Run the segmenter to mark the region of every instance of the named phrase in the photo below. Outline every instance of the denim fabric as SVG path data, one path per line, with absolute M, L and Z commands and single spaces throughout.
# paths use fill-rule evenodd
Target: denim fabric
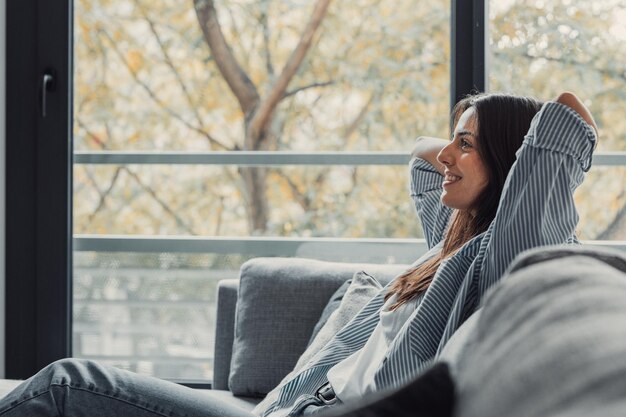
M 199 391 L 159 379 L 148 377 L 106 366 L 90 361 L 71 359 L 63 359 L 48 366 L 20 385 L 16 389 L 0 400 L 0 417 L 38 417 L 42 416 L 103 417 L 125 416 L 144 417 L 192 417 L 249 417 L 253 415 L 231 405 L 217 401 Z

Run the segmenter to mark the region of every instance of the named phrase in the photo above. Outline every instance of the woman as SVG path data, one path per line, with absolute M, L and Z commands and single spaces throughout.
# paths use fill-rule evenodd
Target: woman
M 532 99 L 503 95 L 483 95 L 470 97 L 459 102 L 453 111 L 453 136 L 451 142 L 428 138 L 418 140 L 411 163 L 411 190 L 430 250 L 408 272 L 397 278 L 365 307 L 300 373 L 281 387 L 275 400 L 256 409 L 264 416 L 305 415 L 336 401 L 350 401 L 367 395 L 372 392 L 401 386 L 432 362 L 453 333 L 478 306 L 485 291 L 496 283 L 515 256 L 525 250 L 537 246 L 576 242 L 574 230 L 578 220 L 572 194 L 588 169 L 596 140 L 595 123 L 584 105 L 572 93 L 563 93 L 554 101 L 544 105 Z
M 516 255 L 529 248 L 543 245 L 575 242 L 574 229 L 578 220 L 571 195 L 588 169 L 596 139 L 595 124 L 588 111 L 573 94 L 565 93 L 542 107 L 535 100 L 503 95 L 481 95 L 462 100 L 453 111 L 454 134 L 450 143 L 435 139 L 418 140 L 411 166 L 411 188 L 430 251 L 366 305 L 300 372 L 277 389 L 277 398 L 265 403 L 260 413 L 265 416 L 306 415 L 338 402 L 351 400 L 371 392 L 401 386 L 430 364 L 453 333 L 478 306 L 485 291 L 496 282 Z M 153 416 L 235 416 L 246 414 L 219 404 L 201 393 L 161 381 L 101 366 L 94 362 L 63 360 L 47 367 L 0 401 L 0 416 L 69 415 L 110 416 L 114 415 Z

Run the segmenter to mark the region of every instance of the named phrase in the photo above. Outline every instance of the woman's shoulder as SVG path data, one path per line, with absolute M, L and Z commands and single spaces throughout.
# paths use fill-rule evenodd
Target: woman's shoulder
M 479 253 L 480 248 L 483 241 L 488 234 L 488 231 L 485 231 L 476 236 L 475 236 L 465 243 L 454 256 L 473 259 L 477 257 Z

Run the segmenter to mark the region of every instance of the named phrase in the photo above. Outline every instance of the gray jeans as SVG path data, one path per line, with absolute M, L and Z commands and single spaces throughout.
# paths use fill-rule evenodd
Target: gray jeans
M 47 416 L 100 417 L 128 416 L 141 417 L 175 417 L 192 416 L 215 417 L 251 417 L 251 414 L 211 397 L 200 391 L 155 378 L 148 377 L 106 366 L 90 361 L 71 359 L 64 359 L 51 364 L 23 383 L 5 397 L 0 400 L 0 417 L 38 417 Z

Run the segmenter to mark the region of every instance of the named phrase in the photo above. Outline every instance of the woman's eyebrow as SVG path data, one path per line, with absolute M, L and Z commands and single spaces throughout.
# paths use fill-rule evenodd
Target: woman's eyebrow
M 459 136 L 468 136 L 475 137 L 475 134 L 472 132 L 467 130 L 463 130 L 456 133 Z

